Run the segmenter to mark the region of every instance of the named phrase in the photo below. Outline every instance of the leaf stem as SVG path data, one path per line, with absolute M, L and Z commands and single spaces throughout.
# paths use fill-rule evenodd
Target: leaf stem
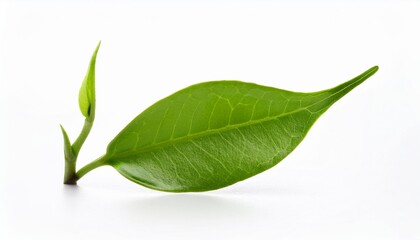
M 90 163 L 86 165 L 76 172 L 75 177 L 76 181 L 83 177 L 86 174 L 92 170 L 98 167 L 102 166 L 107 165 L 106 160 L 107 160 L 106 155 L 103 155 Z
M 76 185 L 77 180 L 76 177 L 75 172 L 76 174 L 76 160 L 74 159 L 67 159 L 66 157 L 65 161 L 65 165 L 64 180 L 64 184 L 71 185 Z
M 78 137 L 72 145 L 74 156 L 75 154 L 76 160 L 81 148 L 88 136 L 90 132 L 93 125 L 94 117 L 95 116 L 91 117 L 85 119 L 84 125 Z
M 76 164 L 79 152 L 81 148 L 88 136 L 90 132 L 93 125 L 94 115 L 85 119 L 85 123 L 78 137 L 72 145 L 70 145 L 67 134 L 62 126 L 62 128 L 65 144 L 65 165 L 64 180 L 64 184 L 75 185 L 78 179 L 76 175 Z

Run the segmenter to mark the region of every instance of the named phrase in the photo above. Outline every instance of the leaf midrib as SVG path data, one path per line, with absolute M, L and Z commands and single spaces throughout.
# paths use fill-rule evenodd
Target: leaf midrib
M 229 131 L 233 129 L 238 129 L 244 127 L 250 126 L 255 124 L 259 124 L 267 122 L 293 114 L 302 111 L 306 110 L 310 112 L 307 108 L 313 105 L 312 104 L 304 108 L 300 108 L 296 110 L 271 117 L 266 117 L 261 119 L 248 121 L 243 123 L 232 125 L 228 125 L 224 127 L 216 129 L 209 129 L 205 131 L 194 134 L 184 136 L 172 139 L 162 142 L 137 149 L 130 150 L 119 153 L 111 156 L 114 158 L 122 158 L 133 153 L 142 153 L 147 152 L 163 147 L 170 145 L 173 145 L 178 143 L 185 142 L 198 138 L 205 136 L 211 135 L 217 133 L 221 133 Z M 326 98 L 322 100 L 321 101 L 325 100 Z

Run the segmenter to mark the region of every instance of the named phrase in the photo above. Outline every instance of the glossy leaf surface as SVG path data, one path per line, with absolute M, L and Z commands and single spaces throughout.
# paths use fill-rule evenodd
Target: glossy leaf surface
M 109 145 L 103 163 L 112 166 L 124 176 L 137 183 L 153 189 L 176 192 L 213 190 L 227 186 L 255 175 L 274 166 L 296 148 L 303 139 L 317 118 L 339 99 L 376 72 L 379 68 L 373 67 L 357 77 L 332 89 L 311 93 L 294 92 L 238 81 L 220 81 L 206 82 L 191 86 L 157 102 L 139 115 L 121 131 Z

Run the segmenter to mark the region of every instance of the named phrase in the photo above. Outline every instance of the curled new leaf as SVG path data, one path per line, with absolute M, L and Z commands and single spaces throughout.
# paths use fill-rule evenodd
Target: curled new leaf
M 213 190 L 227 186 L 255 175 L 272 167 L 287 156 L 303 139 L 315 121 L 334 103 L 377 71 L 379 67 L 373 67 L 357 77 L 332 89 L 310 93 L 293 92 L 239 81 L 220 81 L 206 82 L 191 86 L 157 102 L 139 115 L 120 132 L 108 146 L 106 154 L 95 163 L 94 167 L 102 165 L 110 165 L 129 180 L 150 188 L 165 191 L 177 192 Z
M 95 107 L 95 103 L 96 99 L 95 94 L 95 69 L 97 52 L 98 52 L 100 46 L 100 42 L 99 42 L 92 56 L 86 75 L 82 83 L 82 85 L 79 92 L 79 107 L 82 113 L 86 118 L 91 118 L 93 114 L 94 116 Z
M 87 72 L 79 92 L 79 106 L 82 113 L 85 117 L 85 122 L 81 132 L 73 144 L 71 144 L 66 132 L 62 126 L 61 127 L 62 132 L 64 139 L 65 165 L 64 184 L 76 184 L 77 180 L 76 171 L 76 163 L 79 152 L 86 139 L 89 134 L 94 122 L 95 114 L 96 101 L 95 96 L 95 71 L 96 59 L 98 51 L 100 46 L 100 41 L 91 58 Z

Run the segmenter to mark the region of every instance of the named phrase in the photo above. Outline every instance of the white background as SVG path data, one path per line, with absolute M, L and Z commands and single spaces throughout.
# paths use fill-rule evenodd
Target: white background
M 382 239 L 420 239 L 420 96 L 420 1 L 233 1 L 222 1 L 0 1 L 0 14 L 0 239 Z M 329 88 L 348 80 L 374 65 L 379 65 L 379 72 L 342 99 L 321 117 L 298 148 L 280 164 L 257 176 L 224 189 L 203 193 L 173 194 L 150 190 L 128 181 L 110 167 L 99 168 L 85 176 L 76 187 L 63 185 L 63 144 L 59 124 L 63 124 L 73 141 L 84 123 L 77 104 L 78 91 L 94 48 L 100 39 L 102 43 L 97 62 L 97 115 L 95 125 L 79 157 L 79 167 L 103 154 L 107 144 L 128 122 L 149 105 L 175 91 L 201 81 L 221 79 L 238 79 L 295 91 L 313 91 Z

